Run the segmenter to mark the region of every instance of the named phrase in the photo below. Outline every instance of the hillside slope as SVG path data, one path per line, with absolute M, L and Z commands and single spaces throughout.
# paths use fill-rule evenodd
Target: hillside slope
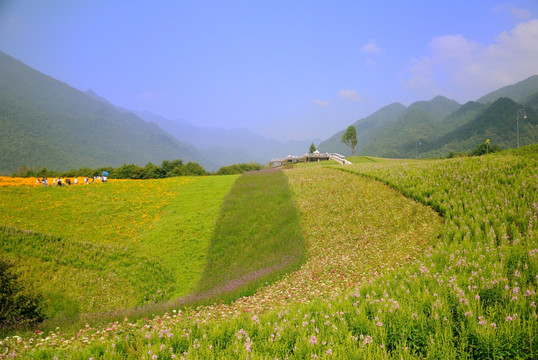
M 206 160 L 192 147 L 182 143 L 171 136 L 154 124 L 148 123 L 131 113 L 118 111 L 114 106 L 107 104 L 27 66 L 0 51 L 0 173 L 10 174 L 23 166 L 34 168 L 45 167 L 56 170 L 66 170 L 83 167 L 119 166 L 124 163 L 132 163 L 143 165 L 149 162 L 159 163 L 164 159 L 182 159 L 186 161 L 195 161 L 208 168 L 215 167 L 210 161 Z
M 360 152 L 365 145 L 382 129 L 395 121 L 403 114 L 407 107 L 399 103 L 395 102 L 380 109 L 366 118 L 363 118 L 357 121 L 353 124 L 356 128 L 358 141 L 356 151 Z M 345 129 L 338 132 L 323 142 L 318 147 L 319 151 L 324 152 L 334 152 L 346 155 L 351 155 L 350 149 L 340 141 Z
M 379 131 L 375 137 L 364 147 L 360 153 L 369 154 L 376 156 L 392 158 L 409 157 L 416 157 L 418 144 L 426 139 L 431 139 L 435 134 L 439 132 L 440 126 L 438 120 L 428 113 L 416 107 L 409 107 L 407 111 L 398 120 Z
M 435 143 L 433 147 L 458 152 L 474 148 L 478 144 L 482 143 L 489 139 L 492 145 L 497 145 L 505 149 L 516 147 L 517 130 L 516 121 L 516 113 L 522 106 L 511 99 L 503 97 L 488 106 L 481 111 L 471 120 L 461 126 L 439 138 Z M 530 108 L 526 110 L 527 119 L 519 118 L 519 128 L 520 146 L 530 145 L 538 142 L 538 118 L 534 111 Z M 451 148 L 446 145 L 456 146 Z

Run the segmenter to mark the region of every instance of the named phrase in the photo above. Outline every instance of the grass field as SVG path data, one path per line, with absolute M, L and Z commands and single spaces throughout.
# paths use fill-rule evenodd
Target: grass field
M 0 224 L 4 225 L 0 236 L 3 256 L 17 260 L 26 280 L 38 291 L 45 294 L 48 318 L 66 318 L 72 320 L 85 314 L 130 308 L 151 302 L 158 302 L 191 292 L 198 284 L 215 221 L 224 197 L 235 180 L 235 176 L 217 177 L 179 178 L 160 180 L 112 182 L 104 184 L 52 188 L 20 186 L 4 187 L 0 193 Z
M 215 293 L 212 300 L 234 300 L 239 297 L 254 294 L 257 288 L 268 282 L 271 283 L 281 275 L 299 268 L 306 259 L 306 245 L 303 238 L 299 214 L 285 175 L 282 171 L 267 170 L 247 173 L 239 177 L 224 201 L 211 241 L 204 273 L 197 291 Z
M 177 358 L 195 359 L 374 358 L 471 358 L 475 359 L 508 358 L 535 359 L 538 355 L 538 316 L 536 310 L 538 279 L 538 237 L 535 230 L 538 222 L 538 149 L 536 145 L 517 151 L 480 157 L 429 161 L 393 161 L 360 163 L 350 166 L 318 166 L 285 170 L 292 201 L 283 189 L 281 204 L 294 204 L 298 212 L 306 248 L 306 260 L 300 268 L 259 289 L 254 295 L 242 297 L 233 302 L 179 309 L 144 320 L 114 322 L 105 327 L 88 325 L 77 330 L 59 329 L 45 333 L 22 334 L 1 340 L 0 353 L 35 359 L 70 358 L 74 359 Z M 218 227 L 233 229 L 237 221 L 226 221 L 227 210 L 239 215 L 256 197 L 238 181 L 227 196 L 229 202 L 234 199 L 244 204 L 236 208 L 226 201 L 213 218 Z M 264 202 L 280 198 L 268 195 L 270 187 L 259 178 L 250 182 Z M 233 263 L 237 252 L 218 252 L 221 263 Z M 246 249 L 241 242 L 250 230 L 240 226 L 234 231 L 246 231 L 238 238 L 240 249 Z M 254 219 L 260 218 L 258 206 L 253 206 Z M 273 222 L 275 216 L 270 216 L 262 223 Z M 252 248 L 254 255 L 265 249 Z M 38 233 L 24 235 L 47 238 Z

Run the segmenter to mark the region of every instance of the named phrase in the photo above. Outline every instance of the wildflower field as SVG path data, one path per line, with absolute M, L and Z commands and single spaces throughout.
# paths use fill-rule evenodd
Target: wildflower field
M 254 295 L 242 297 L 233 302 L 174 309 L 148 319 L 111 321 L 107 326 L 87 325 L 75 330 L 58 329 L 13 335 L 0 341 L 0 358 L 68 359 L 181 359 L 300 359 L 469 358 L 476 359 L 507 358 L 534 359 L 538 357 L 538 318 L 536 310 L 538 279 L 538 145 L 514 151 L 477 157 L 440 160 L 365 162 L 350 166 L 328 165 L 284 170 L 296 206 L 306 247 L 306 259 L 301 267 L 258 289 Z M 23 224 L 37 222 L 28 216 Z M 22 228 L 21 224 L 8 223 L 11 227 Z M 44 236 L 36 232 L 24 236 Z

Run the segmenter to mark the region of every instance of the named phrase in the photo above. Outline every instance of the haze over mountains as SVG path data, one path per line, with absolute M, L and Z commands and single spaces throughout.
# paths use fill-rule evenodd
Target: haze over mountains
M 321 139 L 309 139 L 301 141 L 278 141 L 266 138 L 248 129 L 243 128 L 227 129 L 212 127 L 198 127 L 184 120 L 170 120 L 158 115 L 147 112 L 135 113 L 143 119 L 154 123 L 181 141 L 192 144 L 207 158 L 219 157 L 215 161 L 222 165 L 255 161 L 263 165 L 274 157 L 290 154 L 302 154 L 308 151 L 312 142 L 321 143 Z
M 10 174 L 24 166 L 35 169 L 64 170 L 85 167 L 119 166 L 125 163 L 144 165 L 149 162 L 159 164 L 165 159 L 197 162 L 210 171 L 229 164 L 254 161 L 265 164 L 272 158 L 307 152 L 312 141 L 317 144 L 320 151 L 351 155 L 351 150 L 339 141 L 345 128 L 320 143 L 319 139 L 281 142 L 265 138 L 247 129 L 200 128 L 182 120 L 172 120 L 147 112 L 134 112 L 115 106 L 91 90 L 82 92 L 31 68 L 0 51 L 0 174 Z M 402 158 L 407 157 L 445 156 L 450 152 L 468 152 L 488 138 L 494 143 L 504 148 L 515 147 L 516 129 L 516 111 L 522 107 L 526 109 L 527 118 L 519 121 L 520 145 L 538 142 L 538 76 L 533 76 L 516 84 L 502 88 L 464 105 L 440 96 L 428 101 L 418 101 L 407 107 L 399 103 L 387 105 L 369 116 L 355 122 L 358 137 L 357 154 Z
M 312 141 L 281 143 L 263 138 L 247 130 L 201 129 L 184 122 L 179 124 L 175 132 L 173 127 L 167 126 L 182 139 L 204 140 L 198 148 L 167 133 L 153 121 L 166 125 L 166 120 L 154 115 L 144 114 L 148 121 L 128 110 L 115 106 L 91 90 L 83 92 L 39 72 L 0 51 L 0 174 L 10 174 L 24 166 L 37 169 L 45 167 L 51 170 L 66 170 L 84 167 L 120 166 L 125 163 L 144 165 L 149 162 L 160 164 L 163 160 L 181 159 L 185 162 L 192 161 L 200 163 L 206 170 L 216 170 L 220 167 L 234 163 L 255 161 L 265 163 L 271 159 L 270 151 L 278 148 L 289 152 L 306 151 Z

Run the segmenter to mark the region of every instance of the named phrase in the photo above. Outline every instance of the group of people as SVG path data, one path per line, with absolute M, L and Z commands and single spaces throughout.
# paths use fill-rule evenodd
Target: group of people
M 68 186 L 73 184 L 76 185 L 80 182 L 78 182 L 78 177 L 75 177 L 72 182 L 70 178 L 65 178 L 59 177 L 58 179 L 54 178 L 53 178 L 52 182 L 52 186 Z M 37 185 L 41 185 L 45 187 L 49 186 L 48 179 L 44 177 L 41 179 L 37 179 L 36 182 Z M 91 178 L 91 183 L 93 183 L 98 179 L 100 179 L 102 183 L 106 182 L 107 178 L 105 177 L 101 177 L 93 176 L 95 177 Z M 90 180 L 88 177 L 84 177 L 84 184 L 89 184 Z

